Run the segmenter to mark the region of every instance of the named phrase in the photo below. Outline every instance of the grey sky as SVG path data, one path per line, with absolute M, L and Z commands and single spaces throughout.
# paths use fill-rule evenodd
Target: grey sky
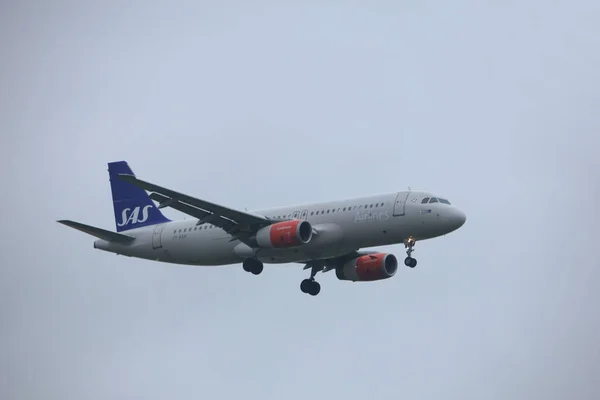
M 453 2 L 383 2 L 360 5 L 356 2 L 230 2 L 219 7 L 195 2 L 81 3 L 23 1 L 0 5 L 0 164 L 2 168 L 4 229 L 0 234 L 0 399 L 46 399 L 303 398 L 388 399 L 596 399 L 600 397 L 600 284 L 597 239 L 600 156 L 600 6 L 597 1 Z M 243 272 L 240 266 L 193 268 L 118 257 L 92 249 L 92 238 L 53 222 L 63 217 L 114 230 L 106 162 L 125 159 L 140 177 L 205 199 L 240 208 L 255 208 L 349 197 L 412 188 L 439 192 L 468 213 L 467 225 L 447 237 L 416 244 L 417 269 L 402 268 L 392 280 L 369 284 L 338 282 L 332 272 L 319 277 L 323 291 L 315 298 L 300 293 L 299 283 L 308 274 L 296 265 L 269 267 L 258 277 Z M 403 257 L 402 245 L 381 248 Z M 167 209 L 169 218 L 182 215 Z

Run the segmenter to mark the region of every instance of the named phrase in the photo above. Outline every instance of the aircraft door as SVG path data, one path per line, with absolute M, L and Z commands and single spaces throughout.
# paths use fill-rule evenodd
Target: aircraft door
M 162 237 L 162 232 L 165 226 L 165 224 L 160 224 L 155 227 L 153 234 L 152 241 L 153 249 L 157 249 L 162 247 L 162 240 L 161 235 Z
M 393 216 L 401 216 L 405 215 L 405 208 L 406 202 L 410 192 L 399 192 L 396 197 L 393 210 Z
M 298 210 L 293 212 L 292 217 L 294 219 L 300 219 L 301 212 Z

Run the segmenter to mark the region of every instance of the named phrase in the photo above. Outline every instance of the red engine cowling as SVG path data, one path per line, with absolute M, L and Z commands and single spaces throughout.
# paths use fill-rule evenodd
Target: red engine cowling
M 392 277 L 397 272 L 398 266 L 397 258 L 393 254 L 381 253 L 374 253 L 356 258 L 347 262 L 340 267 L 336 268 L 336 274 L 339 280 L 360 281 L 373 281 L 385 279 Z
M 258 231 L 256 235 L 256 239 L 258 246 L 265 248 L 285 248 L 298 246 L 309 243 L 312 238 L 313 231 L 312 226 L 308 221 L 302 220 L 294 220 L 290 221 L 279 222 L 263 228 Z

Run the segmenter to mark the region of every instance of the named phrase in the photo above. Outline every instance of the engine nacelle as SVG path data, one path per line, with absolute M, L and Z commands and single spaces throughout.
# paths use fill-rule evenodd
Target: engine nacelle
M 336 275 L 339 280 L 360 281 L 372 281 L 386 279 L 394 276 L 398 268 L 398 263 L 397 259 L 393 254 L 381 253 L 376 253 L 359 257 L 349 261 L 341 266 L 336 268 Z
M 309 243 L 312 238 L 313 232 L 312 224 L 305 220 L 293 220 L 275 223 L 259 230 L 256 235 L 256 241 L 259 247 L 268 248 L 286 248 L 298 246 Z

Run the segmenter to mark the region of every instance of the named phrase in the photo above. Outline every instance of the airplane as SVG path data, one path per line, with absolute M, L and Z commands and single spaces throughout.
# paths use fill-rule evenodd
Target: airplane
M 439 237 L 455 231 L 465 224 L 466 214 L 443 197 L 427 192 L 409 190 L 333 201 L 280 207 L 251 211 L 241 211 L 190 196 L 137 178 L 126 161 L 108 162 L 108 168 L 116 227 L 114 232 L 69 220 L 57 220 L 62 224 L 96 237 L 93 248 L 126 256 L 168 263 L 198 266 L 220 266 L 241 263 L 244 271 L 257 275 L 263 271 L 264 264 L 305 263 L 304 270 L 310 269 L 310 276 L 299 284 L 301 291 L 312 296 L 320 293 L 320 285 L 315 279 L 316 274 L 334 270 L 339 281 L 369 282 L 392 278 L 399 268 L 395 254 L 360 249 L 403 243 L 407 254 L 403 264 L 413 269 L 418 263 L 412 255 L 416 242 Z M 192 217 L 192 219 L 170 220 L 159 210 L 169 207 Z

